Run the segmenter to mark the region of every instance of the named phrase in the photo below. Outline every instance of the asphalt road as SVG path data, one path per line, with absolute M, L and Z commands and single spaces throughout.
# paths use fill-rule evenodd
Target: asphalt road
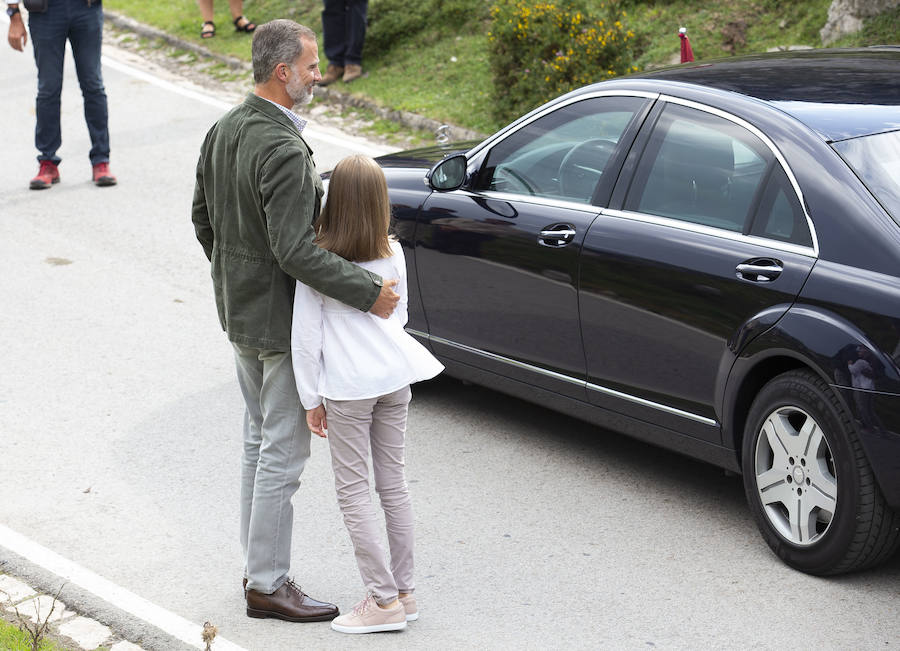
M 6 127 L 0 149 L 0 331 L 6 344 L 0 380 L 0 524 L 191 623 L 212 621 L 232 643 L 257 651 L 304 648 L 531 649 L 897 648 L 900 644 L 900 557 L 876 571 L 834 579 L 811 578 L 788 569 L 766 549 L 749 516 L 738 477 L 505 396 L 445 378 L 414 388 L 408 439 L 408 469 L 417 521 L 417 583 L 421 617 L 403 633 L 351 638 L 332 632 L 326 624 L 295 624 L 246 618 L 240 587 L 241 567 L 237 533 L 241 403 L 229 345 L 218 327 L 206 261 L 189 223 L 194 164 L 202 136 L 228 103 L 195 94 L 175 79 L 161 86 L 108 62 L 104 72 L 110 106 L 115 188 L 99 189 L 90 184 L 89 145 L 73 68 L 65 71 L 62 183 L 43 193 L 26 189 L 36 169 L 32 140 L 35 75 L 32 57 L 0 48 L 0 107 Z M 326 444 L 317 439 L 295 503 L 294 574 L 308 593 L 349 608 L 363 592 L 336 504 Z M 148 648 L 177 649 L 180 643 L 76 584 L 63 595 Z M 312 124 L 309 133 L 321 169 L 367 144 L 324 132 Z M 7 570 L 49 584 L 60 581 L 33 562 L 0 546 Z

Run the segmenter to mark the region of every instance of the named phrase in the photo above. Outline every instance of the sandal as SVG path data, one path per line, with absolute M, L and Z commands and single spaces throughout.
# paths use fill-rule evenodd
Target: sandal
M 257 25 L 249 20 L 244 16 L 242 15 L 237 17 L 233 21 L 233 23 L 237 32 L 241 32 L 250 33 L 256 29 Z M 245 21 L 240 25 L 240 21 Z
M 214 37 L 216 30 L 215 25 L 213 21 L 205 21 L 202 26 L 200 36 L 202 39 L 206 39 Z

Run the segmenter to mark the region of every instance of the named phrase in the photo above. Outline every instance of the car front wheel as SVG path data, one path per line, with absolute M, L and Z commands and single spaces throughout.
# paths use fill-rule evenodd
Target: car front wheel
M 790 566 L 810 574 L 825 575 L 859 570 L 879 563 L 890 557 L 900 545 L 900 518 L 884 502 L 855 431 L 852 419 L 828 385 L 808 371 L 793 371 L 777 377 L 764 386 L 754 401 L 748 417 L 743 444 L 743 471 L 745 490 L 751 510 L 763 537 L 775 553 Z

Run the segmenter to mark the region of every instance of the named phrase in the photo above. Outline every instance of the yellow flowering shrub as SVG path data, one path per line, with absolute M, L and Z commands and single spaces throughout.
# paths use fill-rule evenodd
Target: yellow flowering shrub
M 497 0 L 490 10 L 491 26 L 489 35 L 495 98 L 496 118 L 508 121 L 563 93 L 591 83 L 638 70 L 633 67 L 635 34 L 624 26 L 626 15 L 612 2 L 595 0 L 588 5 L 584 0 L 565 0 L 554 2 L 531 0 Z

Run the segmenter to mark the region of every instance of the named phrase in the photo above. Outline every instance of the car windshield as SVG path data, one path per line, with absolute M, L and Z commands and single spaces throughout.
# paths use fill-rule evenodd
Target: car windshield
M 878 134 L 837 142 L 832 145 L 849 164 L 864 183 L 896 221 L 900 222 L 900 130 L 886 133 Z

